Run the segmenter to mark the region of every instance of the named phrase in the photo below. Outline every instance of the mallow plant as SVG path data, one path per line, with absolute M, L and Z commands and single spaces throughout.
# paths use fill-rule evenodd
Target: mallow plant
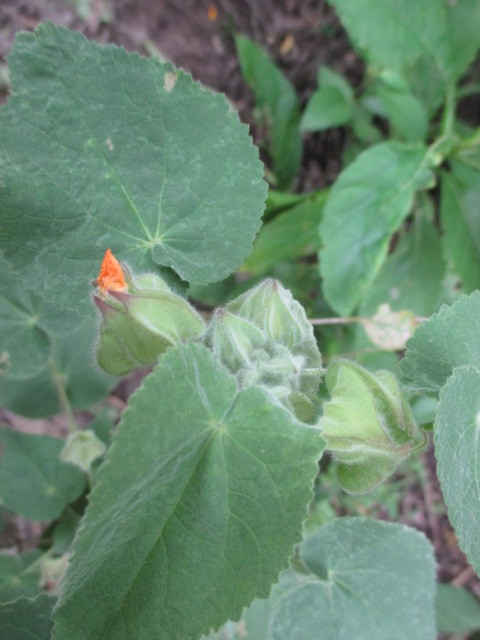
M 422 533 L 400 524 L 353 517 L 335 518 L 320 527 L 308 519 L 316 486 L 322 483 L 319 463 L 327 451 L 337 469 L 338 484 L 353 495 L 371 491 L 409 457 L 427 446 L 428 434 L 411 410 L 411 396 L 440 396 L 434 434 L 440 479 L 459 542 L 476 572 L 480 570 L 478 523 L 480 518 L 478 418 L 480 414 L 479 293 L 462 297 L 423 323 L 409 343 L 399 379 L 391 370 L 371 370 L 346 357 L 323 362 L 313 328 L 302 306 L 277 278 L 262 279 L 220 304 L 211 315 L 194 307 L 187 294 L 228 277 L 248 258 L 261 221 L 266 196 L 263 169 L 247 131 L 224 98 L 201 87 L 180 69 L 111 46 L 101 46 L 62 28 L 43 23 L 33 34 L 19 34 L 9 60 L 13 91 L 0 116 L 1 377 L 0 400 L 5 409 L 30 418 L 45 418 L 63 411 L 70 431 L 65 439 L 29 434 L 1 426 L 0 496 L 4 515 L 10 512 L 47 525 L 37 550 L 0 555 L 0 631 L 5 640 L 186 640 L 230 638 L 273 640 L 392 640 L 427 640 L 435 638 L 435 564 L 432 546 Z M 122 376 L 144 367 L 151 368 L 121 415 L 112 415 L 103 402 Z M 410 189 L 424 185 L 432 157 L 395 149 L 407 161 Z

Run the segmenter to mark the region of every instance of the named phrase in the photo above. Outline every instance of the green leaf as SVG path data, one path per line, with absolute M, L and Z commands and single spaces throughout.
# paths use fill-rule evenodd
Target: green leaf
M 447 85 L 452 84 L 462 75 L 473 58 L 480 43 L 480 12 L 477 0 L 468 0 L 448 4 L 442 0 L 403 0 L 399 2 L 392 0 L 329 0 L 336 10 L 354 45 L 366 60 L 380 70 L 408 71 L 415 85 L 416 92 L 424 98 L 430 109 L 440 104 Z
M 31 292 L 26 291 L 20 278 L 12 272 L 8 264 L 0 253 L 0 357 L 3 364 L 2 369 L 7 372 L 10 379 L 23 379 L 37 375 L 46 365 L 52 352 L 51 335 L 59 333 L 67 333 L 76 327 L 81 319 L 77 314 L 71 313 L 49 304 L 44 303 L 40 297 Z
M 437 393 L 446 383 L 454 368 L 466 365 L 472 365 L 480 369 L 480 292 L 476 291 L 469 296 L 462 295 L 451 307 L 443 305 L 438 312 L 420 326 L 413 337 L 409 340 L 405 357 L 400 364 L 404 382 L 412 391 L 430 394 Z
M 377 313 L 381 305 L 388 305 L 395 312 L 408 312 L 421 317 L 430 315 L 438 309 L 442 302 L 449 300 L 446 289 L 443 284 L 446 266 L 442 256 L 440 236 L 434 225 L 423 211 L 416 209 L 412 227 L 401 236 L 395 249 L 387 258 L 384 264 L 371 286 L 367 291 L 358 309 L 359 317 L 371 317 Z M 364 357 L 371 359 L 372 342 L 365 332 L 364 327 L 360 324 L 354 328 L 355 333 L 352 349 L 360 353 L 365 350 L 366 355 L 359 359 L 365 364 Z M 368 363 L 375 368 L 385 367 L 383 364 Z M 398 360 L 395 356 L 393 369 L 397 369 Z M 426 202 L 428 210 L 431 203 Z
M 448 3 L 444 4 L 446 12 L 446 19 L 449 43 L 448 59 L 448 63 L 453 79 L 457 79 L 461 77 L 464 72 L 473 61 L 480 45 L 480 5 L 477 0 L 463 0 L 462 2 Z
M 452 264 L 454 271 L 460 276 L 464 289 L 468 293 L 475 289 L 480 287 L 480 212 L 478 206 L 480 195 L 480 172 L 474 168 L 460 162 L 452 161 L 450 172 L 442 171 L 441 176 L 441 196 L 440 211 L 442 228 L 444 232 L 442 238 L 445 255 Z
M 449 519 L 456 532 L 459 544 L 477 573 L 480 574 L 480 531 L 478 525 L 480 518 L 480 468 L 479 464 L 480 454 L 480 371 L 472 366 L 457 367 L 440 394 L 440 401 L 434 429 L 435 452 L 437 460 L 437 470 L 444 498 L 448 508 Z
M 308 574 L 297 574 L 297 582 L 279 598 L 274 605 L 270 626 L 270 640 L 346 640 L 434 640 L 435 634 L 433 606 L 435 569 L 432 547 L 421 533 L 401 525 L 367 519 L 346 517 L 330 522 L 306 540 L 300 548 L 300 559 L 308 570 Z
M 258 387 L 239 392 L 234 378 L 202 346 L 191 344 L 168 351 L 130 402 L 98 478 L 86 515 L 74 547 L 74 554 L 56 615 L 55 640 L 110 639 L 148 640 L 158 636 L 193 640 L 233 618 L 256 596 L 265 597 L 301 535 L 301 527 L 323 445 L 318 431 L 295 422 Z M 91 608 L 91 603 L 100 601 L 103 606 Z
M 46 594 L 41 594 L 34 599 L 20 598 L 10 603 L 4 604 L 0 604 L 0 637 L 4 640 L 49 640 L 53 626 L 51 615 L 55 599 Z
M 6 257 L 30 286 L 53 302 L 91 314 L 88 292 L 105 249 L 109 246 L 119 259 L 127 259 L 133 269 L 158 272 L 158 265 L 172 267 L 183 279 L 204 283 L 225 277 L 245 259 L 259 225 L 267 187 L 262 181 L 262 166 L 246 130 L 223 96 L 206 91 L 187 74 L 157 60 L 143 58 L 111 45 L 103 46 L 88 41 L 81 35 L 47 23 L 40 26 L 34 34 L 20 33 L 9 59 L 13 91 L 0 119 L 1 228 L 0 245 L 5 247 Z
M 35 597 L 40 591 L 39 582 L 40 576 L 38 571 L 28 571 L 28 566 L 26 567 L 21 556 L 14 556 L 0 553 L 0 603 L 13 601 L 22 596 L 29 597 Z M 2 617 L 0 613 L 0 630 Z M 3 640 L 3 635 L 0 636 Z
M 409 146 L 394 142 L 388 142 L 369 148 L 343 171 L 332 188 L 325 207 L 320 233 L 324 247 L 320 253 L 320 267 L 324 282 L 325 296 L 331 307 L 341 315 L 349 315 L 358 304 L 376 276 L 386 257 L 391 237 L 410 211 L 415 190 L 427 186 L 432 178 L 427 163 L 427 149 L 422 146 Z
M 269 142 L 268 148 L 273 162 L 273 170 L 277 180 L 276 186 L 280 189 L 286 189 L 290 186 L 298 171 L 300 165 L 302 153 L 302 144 L 299 127 L 300 115 L 300 109 L 295 90 L 287 78 L 262 49 L 245 36 L 237 35 L 235 41 L 239 60 L 243 77 L 254 93 L 257 107 L 264 112 L 268 132 Z
M 0 442 L 3 448 L 0 470 L 0 498 L 7 508 L 31 520 L 44 521 L 58 517 L 65 506 L 74 500 L 82 493 L 85 483 L 84 475 L 74 466 L 60 461 L 59 456 L 64 444 L 64 440 L 44 435 L 35 435 L 14 431 L 3 426 L 0 430 Z
M 441 243 L 439 234 L 434 224 L 423 215 L 416 217 L 411 228 L 401 236 L 395 249 L 387 258 L 382 268 L 366 293 L 359 307 L 359 316 L 372 316 L 381 304 L 388 303 L 394 311 L 408 310 L 419 316 L 428 316 L 437 310 L 446 295 L 443 288 L 446 266 L 441 254 Z
M 319 72 L 319 88 L 313 93 L 308 102 L 300 124 L 301 131 L 318 131 L 345 124 L 352 119 L 354 107 L 354 96 L 352 88 L 343 76 L 324 66 Z
M 40 373 L 25 380 L 11 379 L 9 375 L 0 376 L 0 405 L 18 414 L 31 418 L 40 418 L 49 417 L 61 412 L 62 408 L 56 382 L 64 387 L 66 395 L 74 409 L 84 409 L 104 398 L 116 383 L 117 379 L 103 373 L 94 363 L 93 348 L 96 331 L 96 321 L 87 317 L 70 334 L 54 337 L 51 362 Z
M 403 76 L 395 72 L 385 71 L 381 75 L 373 90 L 378 97 L 384 110 L 385 115 L 390 121 L 393 134 L 408 142 L 424 142 L 427 135 L 428 127 L 428 115 L 424 105 L 412 92 Z
M 255 241 L 253 250 L 242 267 L 242 271 L 246 271 L 254 275 L 264 275 L 284 259 L 296 258 L 313 253 L 319 248 L 320 240 L 318 233 L 318 225 L 322 215 L 327 192 L 323 190 L 313 194 L 312 198 L 288 209 L 274 218 L 271 222 L 264 224 Z
M 69 551 L 80 522 L 80 516 L 72 509 L 70 508 L 65 510 L 61 517 L 57 522 L 52 533 L 52 542 L 51 551 L 57 556 L 61 556 Z
M 265 209 L 264 219 L 271 216 L 300 203 L 312 195 L 308 193 L 294 194 L 288 192 L 284 192 L 272 189 L 269 188 Z
M 445 13 L 443 3 L 436 0 L 426 0 L 420 4 L 415 0 L 405 0 L 401 3 L 390 0 L 358 0 L 353 3 L 348 0 L 329 0 L 336 10 L 353 43 L 366 57 L 368 61 L 384 68 L 400 70 L 417 59 L 426 51 L 435 58 L 441 54 L 443 48 L 438 46 L 445 31 Z M 442 43 L 444 48 L 449 43 Z
M 449 584 L 445 584 L 439 583 L 437 589 L 435 603 L 437 628 L 440 632 L 447 633 L 458 634 L 473 630 L 480 629 L 480 604 L 472 594 L 465 589 L 459 588 Z

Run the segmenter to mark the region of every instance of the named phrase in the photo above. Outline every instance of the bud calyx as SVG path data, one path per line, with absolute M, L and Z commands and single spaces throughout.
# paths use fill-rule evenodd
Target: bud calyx
M 217 311 L 214 315 L 208 335 L 208 341 L 217 357 L 237 378 L 240 388 L 258 384 L 267 387 L 271 393 L 299 419 L 308 422 L 314 419 L 317 406 L 317 395 L 322 373 L 321 357 L 311 326 L 302 307 L 282 285 L 274 280 L 266 280 Z
M 326 384 L 332 399 L 325 404 L 320 424 L 322 435 L 337 462 L 337 475 L 344 489 L 353 494 L 361 494 L 369 491 L 394 472 L 398 465 L 412 452 L 425 444 L 424 432 L 417 426 L 409 405 L 394 374 L 388 371 L 378 371 L 374 375 L 356 363 L 346 360 L 336 360 L 329 366 L 326 377 Z
M 172 292 L 163 279 L 152 273 L 133 278 L 126 267 L 120 268 L 124 277 L 124 286 L 121 286 L 121 279 L 115 267 L 113 275 L 110 269 L 104 268 L 107 253 L 97 282 L 99 295 L 94 294 L 93 299 L 102 316 L 99 340 L 96 349 L 97 362 L 103 370 L 112 375 L 123 376 L 138 367 L 152 365 L 166 349 L 183 341 L 201 337 L 205 329 L 204 321 L 201 317 L 185 299 Z M 107 274 L 108 278 L 102 278 L 103 271 Z M 107 288 L 112 282 L 114 287 Z

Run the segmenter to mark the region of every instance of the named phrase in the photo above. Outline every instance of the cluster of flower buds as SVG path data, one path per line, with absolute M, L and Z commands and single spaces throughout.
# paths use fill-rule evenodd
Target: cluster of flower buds
M 324 405 L 324 413 L 320 421 L 322 436 L 337 462 L 337 474 L 342 487 L 351 494 L 360 494 L 368 492 L 394 472 L 398 466 L 411 452 L 420 448 L 425 444 L 425 433 L 417 426 L 409 405 L 394 374 L 384 370 L 372 374 L 354 362 L 338 359 L 329 366 L 325 380 L 332 399 Z
M 311 326 L 302 307 L 282 285 L 270 278 L 215 312 L 207 337 L 208 342 L 217 357 L 236 377 L 241 388 L 256 385 L 267 387 L 300 421 L 311 422 L 315 418 L 318 402 L 318 391 L 323 371 L 321 357 Z
M 188 302 L 170 289 L 163 279 L 156 275 L 150 274 L 133 278 L 125 265 L 121 266 L 108 249 L 107 249 L 96 284 L 99 294 L 94 294 L 93 299 L 102 315 L 102 323 L 96 353 L 98 363 L 103 370 L 112 375 L 123 376 L 138 367 L 152 365 L 165 350 L 184 341 L 201 337 L 205 331 L 204 321 Z

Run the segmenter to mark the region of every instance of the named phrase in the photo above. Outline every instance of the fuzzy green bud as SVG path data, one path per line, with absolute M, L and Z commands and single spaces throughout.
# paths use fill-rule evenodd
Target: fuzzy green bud
M 261 330 L 248 320 L 232 313 L 225 309 L 217 309 L 212 319 L 211 330 L 213 351 L 223 363 L 228 357 L 229 369 L 236 374 L 250 370 L 252 365 L 252 358 L 258 357 L 259 350 L 264 348 L 266 339 Z
M 321 357 L 311 326 L 302 307 L 280 283 L 270 278 L 228 304 L 225 309 L 218 310 L 213 319 L 208 335 L 209 344 L 221 362 L 236 376 L 240 386 L 261 385 L 267 387 L 276 398 L 302 421 L 312 421 L 315 416 L 318 390 L 322 374 Z
M 379 371 L 374 375 L 356 363 L 346 360 L 337 360 L 331 364 L 327 371 L 326 382 L 331 399 L 324 407 L 324 414 L 320 421 L 322 436 L 337 462 L 337 474 L 343 489 L 353 494 L 366 493 L 394 472 L 399 464 L 412 452 L 425 444 L 424 432 L 417 426 L 408 403 L 395 376 L 390 371 Z
M 102 322 L 99 339 L 96 349 L 97 362 L 103 370 L 112 375 L 123 376 L 139 366 L 151 366 L 165 350 L 184 341 L 201 337 L 206 329 L 201 317 L 186 300 L 172 292 L 166 283 L 157 275 L 143 275 L 134 279 L 124 266 L 126 287 L 122 290 L 100 289 L 100 295 L 94 295 L 93 299 L 102 315 Z

